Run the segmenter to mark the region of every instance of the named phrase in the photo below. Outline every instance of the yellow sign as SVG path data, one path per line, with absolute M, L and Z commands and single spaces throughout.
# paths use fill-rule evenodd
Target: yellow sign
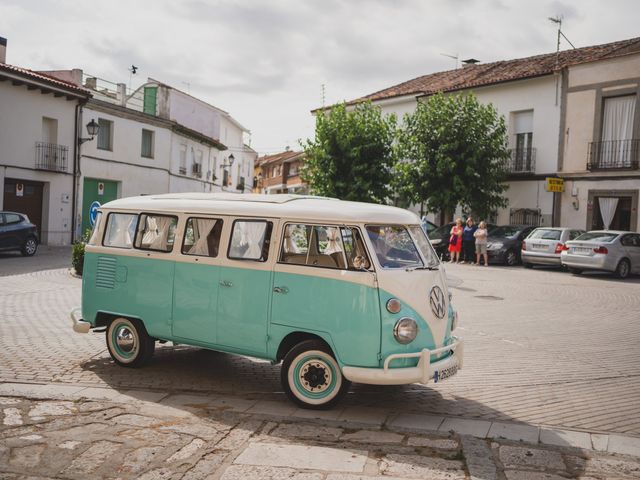
M 546 187 L 545 187 L 548 192 L 564 192 L 564 179 L 560 178 L 547 177 L 546 180 Z

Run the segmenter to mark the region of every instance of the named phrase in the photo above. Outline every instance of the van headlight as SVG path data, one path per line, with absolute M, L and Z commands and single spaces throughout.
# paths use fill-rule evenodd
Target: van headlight
M 396 341 L 402 344 L 407 344 L 411 342 L 416 338 L 418 331 L 418 327 L 417 322 L 413 319 L 408 317 L 404 317 L 397 321 L 394 327 L 393 333 Z

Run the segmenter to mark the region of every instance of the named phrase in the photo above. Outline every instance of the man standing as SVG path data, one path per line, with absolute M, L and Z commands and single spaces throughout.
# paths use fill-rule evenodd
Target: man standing
M 462 263 L 468 262 L 469 264 L 474 263 L 475 255 L 475 241 L 474 234 L 478 227 L 474 223 L 472 217 L 468 217 L 463 231 L 462 238 L 462 247 L 463 259 Z

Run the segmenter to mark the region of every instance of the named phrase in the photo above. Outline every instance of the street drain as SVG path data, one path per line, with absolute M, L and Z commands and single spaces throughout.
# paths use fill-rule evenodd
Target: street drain
M 496 296 L 488 295 L 478 295 L 474 297 L 477 298 L 488 300 L 504 300 L 504 298 Z

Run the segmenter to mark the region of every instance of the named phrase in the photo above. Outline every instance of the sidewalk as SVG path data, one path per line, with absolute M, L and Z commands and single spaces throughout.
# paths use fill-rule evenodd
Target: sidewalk
M 323 412 L 301 410 L 285 403 L 217 395 L 172 395 L 166 392 L 86 387 L 79 385 L 1 383 L 0 404 L 2 423 L 0 427 L 0 478 L 19 478 L 23 475 L 39 475 L 59 478 L 230 479 L 337 479 L 360 480 L 382 477 L 388 480 L 411 478 L 448 479 L 469 478 L 488 479 L 640 478 L 640 438 L 553 430 L 512 423 L 490 422 L 424 415 L 390 413 L 365 407 Z

